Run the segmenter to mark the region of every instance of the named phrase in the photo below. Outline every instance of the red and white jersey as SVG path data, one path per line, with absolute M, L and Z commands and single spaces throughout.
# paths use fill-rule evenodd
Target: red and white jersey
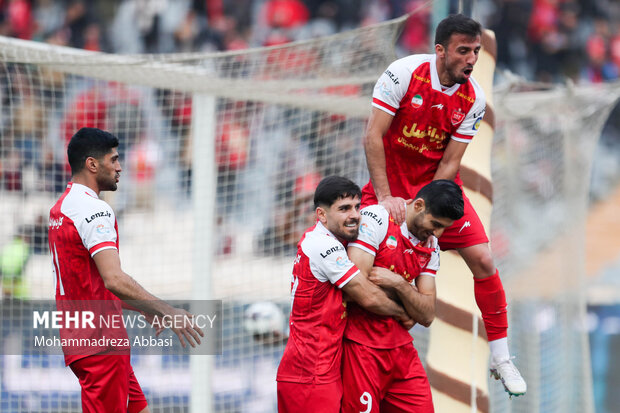
M 386 268 L 402 276 L 412 284 L 419 275 L 435 276 L 439 268 L 439 247 L 437 238 L 432 236 L 423 243 L 409 232 L 405 222 L 399 227 L 383 206 L 376 204 L 362 209 L 360 227 L 358 239 L 349 245 L 363 250 L 375 256 L 374 266 Z M 346 338 L 369 347 L 385 349 L 398 347 L 411 342 L 412 338 L 406 329 L 392 317 L 378 315 L 367 311 L 354 303 L 350 303 L 348 314 L 348 321 L 345 333 Z
M 326 228 L 320 222 L 306 231 L 298 244 L 298 251 L 293 265 L 291 290 L 292 304 L 290 319 L 290 335 L 277 374 L 277 381 L 324 384 L 339 380 L 342 351 L 342 342 L 346 321 L 346 308 L 341 289 L 354 277 L 359 273 L 358 269 L 348 258 L 345 246 Z
M 406 199 L 414 197 L 421 187 L 432 180 L 445 150 L 450 139 L 465 143 L 469 143 L 478 130 L 485 112 L 486 102 L 483 90 L 471 76 L 465 84 L 456 84 L 448 88 L 442 87 L 436 68 L 436 54 L 428 55 L 412 55 L 393 62 L 377 81 L 373 93 L 372 105 L 394 117 L 388 131 L 383 138 L 386 160 L 386 172 L 392 195 Z M 364 197 L 376 198 L 370 182 L 364 188 Z M 456 179 L 457 184 L 462 185 L 458 173 Z M 363 201 L 362 206 L 377 203 Z
M 104 201 L 98 198 L 97 194 L 89 187 L 70 182 L 65 191 L 50 211 L 48 234 L 49 246 L 53 261 L 57 307 L 64 310 L 77 309 L 78 301 L 97 300 L 95 313 L 122 314 L 122 301 L 106 288 L 92 257 L 106 249 L 118 249 L 117 223 L 112 208 Z M 126 338 L 127 334 L 124 327 L 106 330 L 60 329 L 60 338 L 98 338 L 102 336 L 109 338 Z M 82 349 L 73 348 L 69 349 L 65 348 L 65 360 L 67 364 L 89 355 L 105 351 L 107 347 L 88 346 Z

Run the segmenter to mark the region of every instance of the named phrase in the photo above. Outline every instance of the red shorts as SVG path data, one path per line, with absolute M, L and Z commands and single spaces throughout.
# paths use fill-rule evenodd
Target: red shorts
M 148 404 L 131 366 L 130 355 L 102 354 L 89 356 L 73 362 L 70 367 L 79 380 L 82 391 L 81 392 L 82 408 L 84 413 L 96 413 L 100 412 L 113 413 L 137 413 L 146 408 Z
M 278 413 L 303 413 L 307 412 L 320 413 L 339 413 L 340 411 L 343 389 L 342 382 L 339 380 L 332 383 L 324 384 L 284 382 L 280 381 L 277 384 Z
M 452 226 L 447 228 L 439 239 L 439 243 L 441 250 L 458 249 L 480 244 L 489 243 L 483 226 L 477 214 L 466 195 L 463 192 L 464 204 L 464 216 L 460 219 L 454 222 Z M 361 208 L 378 203 L 376 196 L 365 185 L 362 197 Z M 419 192 L 417 188 L 414 193 Z M 405 195 L 403 198 L 408 199 Z
M 343 394 L 342 413 L 376 413 L 395 412 L 430 413 L 434 412 L 431 392 L 428 378 L 412 342 L 394 349 L 374 349 L 346 339 L 344 341 L 342 378 L 344 390 Z
M 488 239 L 483 226 L 476 212 L 467 197 L 463 193 L 464 203 L 464 216 L 460 219 L 454 222 L 453 225 L 445 230 L 439 239 L 439 245 L 442 250 L 456 249 L 468 247 L 479 244 L 488 243 Z

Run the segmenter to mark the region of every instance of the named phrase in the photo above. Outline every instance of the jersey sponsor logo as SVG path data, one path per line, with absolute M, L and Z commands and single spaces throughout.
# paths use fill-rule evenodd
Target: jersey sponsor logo
M 424 83 L 430 83 L 430 79 L 428 78 L 422 77 L 414 73 L 413 75 L 414 79 L 415 79 Z
M 477 118 L 472 128 L 475 132 L 476 131 L 479 129 L 482 119 L 482 117 L 478 117 L 480 118 Z
M 417 94 L 412 98 L 411 103 L 412 107 L 416 109 L 422 106 L 423 103 L 423 99 L 421 95 Z
M 367 210 L 363 210 L 361 213 L 361 215 L 367 216 L 371 218 L 375 221 L 380 225 L 383 225 L 383 222 L 381 218 L 376 214 L 372 212 Z
M 405 137 L 409 138 L 414 137 L 420 139 L 424 138 L 429 137 L 431 143 L 441 143 L 445 141 L 447 137 L 446 132 L 439 129 L 430 125 L 426 129 L 418 128 L 418 123 L 415 123 L 408 128 L 407 125 L 404 126 L 402 132 Z
M 393 83 L 397 85 L 400 84 L 398 77 L 391 72 L 392 71 L 386 70 L 385 73 L 392 81 Z
M 359 232 L 362 234 L 372 237 L 374 236 L 374 232 L 370 229 L 366 223 L 363 223 L 360 225 Z
M 457 91 L 457 96 L 458 96 L 471 103 L 474 103 L 475 99 L 473 97 L 466 95 L 459 91 Z
M 341 245 L 337 245 L 339 246 L 335 246 L 327 250 L 323 253 L 320 253 L 320 254 L 322 258 L 326 258 L 333 253 L 334 253 L 338 251 L 344 250 L 344 247 Z
M 411 144 L 406 141 L 404 137 L 399 137 L 396 141 L 406 148 L 413 151 L 420 153 L 431 150 L 431 148 L 425 144 L 419 145 L 421 146 Z M 443 149 L 443 145 L 438 145 L 436 149 L 434 150 L 439 150 Z
M 93 221 L 97 218 L 104 217 L 110 217 L 112 216 L 110 212 L 108 211 L 101 211 L 103 212 L 99 212 L 90 216 L 90 220 L 89 217 L 87 217 L 85 219 L 87 223 L 89 223 Z
M 379 91 L 382 97 L 387 98 L 389 98 L 391 95 L 391 91 L 390 91 L 385 83 L 386 82 L 381 82 L 381 83 L 379 86 Z
M 51 218 L 49 220 L 49 228 L 53 230 L 54 229 L 59 229 L 62 225 L 62 224 L 64 217 L 60 217 L 59 219 L 55 219 Z
M 394 249 L 396 248 L 398 243 L 396 238 L 393 236 L 389 236 L 386 241 L 386 246 L 390 249 Z
M 472 114 L 474 118 L 478 118 L 479 116 L 481 119 L 484 114 L 486 110 L 486 108 L 483 109 L 479 112 L 477 113 L 473 112 Z
M 348 262 L 348 259 L 344 258 L 341 256 L 339 256 L 336 260 L 336 265 L 341 268 L 346 266 Z
M 453 110 L 451 118 L 451 123 L 456 126 L 457 125 L 461 123 L 464 119 L 466 115 L 460 108 L 457 108 Z
M 98 224 L 96 228 L 96 232 L 100 234 L 109 234 L 110 232 L 110 228 L 102 224 Z
M 432 105 L 431 108 L 438 108 L 436 109 L 441 110 L 445 107 L 444 106 L 443 104 L 435 104 L 437 105 Z

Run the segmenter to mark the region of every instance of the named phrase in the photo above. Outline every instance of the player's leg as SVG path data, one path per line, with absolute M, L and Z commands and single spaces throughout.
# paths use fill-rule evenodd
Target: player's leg
M 474 276 L 474 293 L 476 301 L 481 311 L 489 342 L 507 337 L 507 318 L 505 294 L 499 274 L 488 246 L 488 240 L 483 225 L 468 198 L 464 196 L 464 215 L 445 231 L 439 240 L 441 250 L 456 249 L 462 257 Z M 508 351 L 507 345 L 504 350 Z
M 505 293 L 498 271 L 495 267 L 487 244 L 479 244 L 458 250 L 474 275 L 474 293 L 477 304 L 481 311 L 486 330 L 492 356 L 491 361 L 491 373 L 497 379 L 502 381 L 507 392 L 513 395 L 520 395 L 526 393 L 527 387 L 521 375 L 511 360 L 508 347 L 507 334 L 508 323 L 507 318 L 507 307 Z
M 507 337 L 507 330 L 508 326 L 507 315 L 507 306 L 505 292 L 499 275 L 499 271 L 495 268 L 488 245 L 485 243 L 458 249 L 458 251 L 470 269 L 474 276 L 474 293 L 477 304 L 481 311 L 487 333 L 489 342 Z
M 126 412 L 129 392 L 129 355 L 93 355 L 79 360 L 71 364 L 70 367 L 79 380 L 82 391 L 82 409 L 84 413 L 113 412 Z
M 135 376 L 132 366 L 130 364 L 129 369 L 130 369 L 129 376 L 129 385 L 127 411 L 129 413 L 150 413 L 150 412 L 146 398 L 136 377 Z
M 300 383 L 287 382 L 277 381 L 277 390 L 278 413 L 291 413 L 306 412 L 329 413 L 339 413 L 343 391 L 342 382 L 338 381 L 326 384 Z
M 433 413 L 434 410 L 430 385 L 426 373 L 418 356 L 417 352 L 412 343 L 393 350 L 392 355 L 394 362 L 392 373 L 393 380 L 390 384 L 380 406 L 381 413 L 400 413 L 404 412 L 419 413 Z
M 345 339 L 343 346 L 342 374 L 343 386 L 342 413 L 378 413 L 383 393 L 382 389 L 390 379 L 391 370 L 389 360 L 386 356 L 389 350 L 373 349 L 349 340 Z
M 492 372 L 495 365 L 506 371 L 500 375 L 504 385 L 509 393 L 516 395 L 525 393 L 526 385 L 520 374 L 510 360 L 507 338 L 508 323 L 507 318 L 507 305 L 504 289 L 488 245 L 488 239 L 485 233 L 484 228 L 476 212 L 467 197 L 464 197 L 464 216 L 445 231 L 440 240 L 440 248 L 445 249 L 456 249 L 467 264 L 474 277 L 474 295 L 482 316 L 485 326 L 492 356 Z

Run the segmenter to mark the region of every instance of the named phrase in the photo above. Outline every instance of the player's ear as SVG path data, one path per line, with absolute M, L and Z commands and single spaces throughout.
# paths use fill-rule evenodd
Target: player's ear
M 444 56 L 445 50 L 444 46 L 440 44 L 436 44 L 435 47 L 435 52 L 437 56 L 442 57 Z
M 322 207 L 320 207 L 320 206 L 316 208 L 316 217 L 321 223 L 325 225 L 327 222 L 326 210 Z
M 413 206 L 416 213 L 419 213 L 425 210 L 426 208 L 425 202 L 424 199 L 420 198 L 418 198 L 413 202 Z
M 88 157 L 85 162 L 85 168 L 89 170 L 91 172 L 96 173 L 98 168 L 98 162 L 96 158 L 92 157 Z

